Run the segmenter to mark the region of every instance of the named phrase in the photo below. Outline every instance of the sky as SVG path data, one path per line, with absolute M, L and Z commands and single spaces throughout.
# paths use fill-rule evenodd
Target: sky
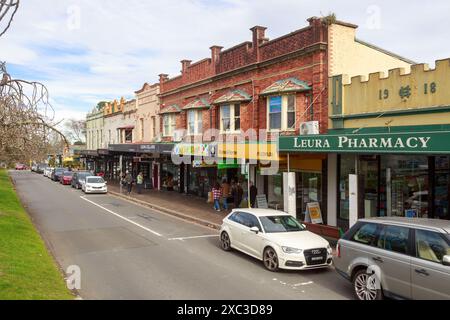
M 7 61 L 9 73 L 15 78 L 40 81 L 48 87 L 57 120 L 68 119 L 82 119 L 100 101 L 134 97 L 134 92 L 140 89 L 145 82 L 152 84 L 158 81 L 158 74 L 167 73 L 171 77 L 180 74 L 182 59 L 197 61 L 210 56 L 209 46 L 218 45 L 228 48 L 245 41 L 251 41 L 250 28 L 256 25 L 267 26 L 266 36 L 272 39 L 309 25 L 305 19 L 314 16 L 324 16 L 332 12 L 336 14 L 338 19 L 358 25 L 357 37 L 417 62 L 429 63 L 432 68 L 435 60 L 450 57 L 450 18 L 450 2 L 446 0 L 418 1 L 314 0 L 158 0 L 23 0 L 10 29 L 0 40 L 0 61 Z

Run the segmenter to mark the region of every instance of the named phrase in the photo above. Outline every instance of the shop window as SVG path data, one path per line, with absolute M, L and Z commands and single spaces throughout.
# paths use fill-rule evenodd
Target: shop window
M 277 209 L 281 209 L 284 202 L 283 193 L 283 187 L 282 174 L 278 174 L 274 175 L 268 176 L 268 201 L 269 207 Z
M 435 198 L 434 201 L 434 218 L 445 219 L 449 219 L 449 205 L 450 183 L 450 175 L 449 156 L 438 156 L 435 158 L 434 191 Z
M 339 170 L 340 172 L 339 179 L 338 197 L 339 201 L 339 218 L 343 220 L 349 220 L 349 207 L 350 203 L 349 188 L 349 177 L 351 174 L 355 174 L 355 155 L 344 154 L 339 156 Z
M 386 190 L 387 216 L 414 217 L 429 218 L 429 197 L 430 193 L 429 178 L 429 168 L 428 157 L 424 156 L 413 156 L 415 157 L 397 155 L 393 155 L 388 157 L 382 157 L 382 167 L 383 181 L 386 181 L 386 186 L 390 186 Z

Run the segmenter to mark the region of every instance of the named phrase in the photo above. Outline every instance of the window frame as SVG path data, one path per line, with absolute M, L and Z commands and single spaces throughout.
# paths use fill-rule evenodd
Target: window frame
M 188 110 L 187 111 L 186 124 L 187 130 L 187 134 L 191 136 L 197 135 L 201 135 L 203 130 L 203 110 L 201 109 L 190 109 Z M 193 132 L 191 129 L 190 115 L 193 115 Z
M 267 119 L 266 123 L 267 131 L 272 132 L 295 131 L 297 122 L 297 95 L 294 93 L 288 94 L 272 95 L 268 96 L 266 100 L 266 113 Z M 272 113 L 270 111 L 271 99 L 275 97 L 281 97 L 281 124 L 280 128 L 271 128 L 271 122 L 270 124 L 271 117 L 270 117 Z M 288 114 L 294 112 L 294 123 L 292 127 L 288 127 Z M 289 112 L 289 99 L 293 97 L 293 104 L 294 110 Z
M 376 248 L 383 251 L 395 254 L 399 254 L 411 257 L 414 257 L 415 253 L 414 247 L 415 243 L 415 235 L 414 228 L 407 226 L 400 225 L 394 224 L 380 224 L 381 228 L 381 230 L 379 230 Z M 407 252 L 405 253 L 400 252 L 392 250 L 389 250 L 383 247 L 384 248 L 382 248 L 378 246 L 378 242 L 380 241 L 380 238 L 383 234 L 384 229 L 388 228 L 390 227 L 403 228 L 408 230 L 407 248 Z
M 133 143 L 133 130 L 131 129 L 125 129 L 124 132 L 124 143 Z M 132 139 L 127 139 L 127 134 L 128 132 L 128 136 Z
M 351 231 L 353 232 L 348 236 L 347 240 L 353 243 L 366 246 L 373 248 L 381 249 L 382 248 L 378 248 L 378 243 L 381 232 L 383 225 L 379 224 L 380 223 L 366 222 L 361 222 L 356 229 Z M 375 231 L 376 233 L 376 237 L 373 244 L 360 242 L 360 241 L 355 240 L 355 236 L 361 231 L 361 229 L 368 225 L 372 225 L 376 227 Z
M 223 104 L 219 106 L 220 126 L 220 132 L 223 133 L 239 133 L 241 130 L 241 104 L 239 103 L 233 103 L 229 104 Z M 230 128 L 226 130 L 224 128 L 223 115 L 223 111 L 225 107 L 229 107 L 229 124 Z M 239 116 L 236 116 L 236 107 L 240 108 L 239 109 Z M 236 127 L 236 120 L 239 120 L 239 127 L 237 130 Z
M 176 127 L 176 115 L 173 113 L 163 114 L 163 136 L 166 137 L 173 137 Z M 167 133 L 166 126 L 168 127 L 168 131 Z M 167 123 L 166 125 L 166 121 L 167 119 Z

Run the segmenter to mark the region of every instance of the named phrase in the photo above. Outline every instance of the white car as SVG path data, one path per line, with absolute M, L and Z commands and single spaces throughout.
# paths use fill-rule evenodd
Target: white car
M 89 176 L 85 178 L 85 179 L 81 181 L 82 191 L 85 193 L 107 193 L 107 187 L 106 182 L 102 177 L 96 176 Z
M 318 235 L 306 230 L 306 227 L 289 214 L 271 209 L 235 209 L 224 219 L 220 232 L 220 236 L 221 246 L 223 250 L 228 251 L 232 248 L 243 252 L 253 257 L 263 261 L 265 267 L 271 271 L 276 271 L 280 269 L 303 270 L 308 269 L 325 268 L 332 264 L 332 249 L 328 241 Z
M 44 170 L 44 176 L 48 178 L 52 177 L 51 176 L 51 175 L 53 168 L 51 167 L 46 167 Z

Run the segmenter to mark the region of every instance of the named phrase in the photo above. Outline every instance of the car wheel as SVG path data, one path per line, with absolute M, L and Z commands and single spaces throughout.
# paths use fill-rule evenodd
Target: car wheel
M 227 232 L 222 232 L 221 237 L 221 246 L 224 251 L 230 251 L 231 249 L 231 243 L 230 238 Z
M 278 270 L 279 264 L 277 255 L 274 249 L 270 247 L 264 250 L 263 257 L 263 261 L 266 268 L 270 271 L 274 272 Z
M 381 288 L 377 289 L 377 281 L 375 276 L 371 274 L 368 274 L 366 269 L 362 269 L 357 272 L 354 276 L 353 280 L 353 284 L 355 297 L 359 300 L 383 300 L 383 295 Z

